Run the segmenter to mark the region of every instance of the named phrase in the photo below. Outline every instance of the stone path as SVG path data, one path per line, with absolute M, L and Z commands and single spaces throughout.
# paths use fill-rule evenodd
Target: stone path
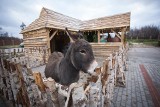
M 112 102 L 111 107 L 155 107 L 153 102 L 151 94 L 152 94 L 149 90 L 146 82 L 139 66 L 141 64 L 143 64 L 145 68 L 152 80 L 153 84 L 156 88 L 160 96 L 160 48 L 130 48 L 129 52 L 128 53 L 129 59 L 128 63 L 129 69 L 128 71 L 125 71 L 126 75 L 126 86 L 125 88 L 121 87 L 115 87 L 114 96 Z

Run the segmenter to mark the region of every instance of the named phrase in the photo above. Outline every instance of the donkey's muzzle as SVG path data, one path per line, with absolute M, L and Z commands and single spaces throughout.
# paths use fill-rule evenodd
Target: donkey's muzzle
M 98 66 L 98 64 L 96 60 L 93 60 L 93 61 L 90 65 L 87 71 L 88 73 L 92 74 L 97 66 Z

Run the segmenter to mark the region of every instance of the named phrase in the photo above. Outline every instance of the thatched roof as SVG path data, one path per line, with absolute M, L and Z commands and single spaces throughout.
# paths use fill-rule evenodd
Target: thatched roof
M 22 29 L 21 33 L 29 32 L 30 31 L 39 29 L 44 28 L 50 28 L 61 29 L 65 29 L 66 27 L 70 30 L 76 31 L 79 30 L 95 30 L 108 28 L 125 27 L 129 27 L 130 25 L 130 12 L 122 14 L 120 14 L 112 16 L 99 18 L 85 21 L 83 21 L 67 16 L 53 11 L 45 8 L 42 8 L 42 10 L 40 14 L 39 18 L 34 21 L 27 27 L 23 30 Z

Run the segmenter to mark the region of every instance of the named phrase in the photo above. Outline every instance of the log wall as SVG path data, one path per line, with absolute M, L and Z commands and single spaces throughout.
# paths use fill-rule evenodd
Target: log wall
M 25 56 L 28 57 L 29 60 L 32 60 L 32 62 L 37 61 L 41 62 L 42 63 L 46 63 L 46 62 L 48 59 L 50 52 L 50 46 L 48 46 L 48 43 L 51 41 L 47 38 L 49 38 L 49 29 L 42 28 L 42 29 L 32 31 L 24 33 L 23 35 L 24 45 L 25 52 Z

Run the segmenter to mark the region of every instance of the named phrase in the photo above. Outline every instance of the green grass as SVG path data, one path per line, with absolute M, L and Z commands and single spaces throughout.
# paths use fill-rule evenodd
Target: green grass
M 19 48 L 19 45 L 7 45 L 5 46 L 0 46 L 0 49 L 4 49 L 15 48 Z
M 133 42 L 134 43 L 142 43 L 146 45 L 155 46 L 160 46 L 160 41 L 159 41 L 156 39 L 150 39 L 152 40 L 148 39 L 131 39 L 133 40 L 130 39 L 128 40 L 127 40 L 131 46 Z

